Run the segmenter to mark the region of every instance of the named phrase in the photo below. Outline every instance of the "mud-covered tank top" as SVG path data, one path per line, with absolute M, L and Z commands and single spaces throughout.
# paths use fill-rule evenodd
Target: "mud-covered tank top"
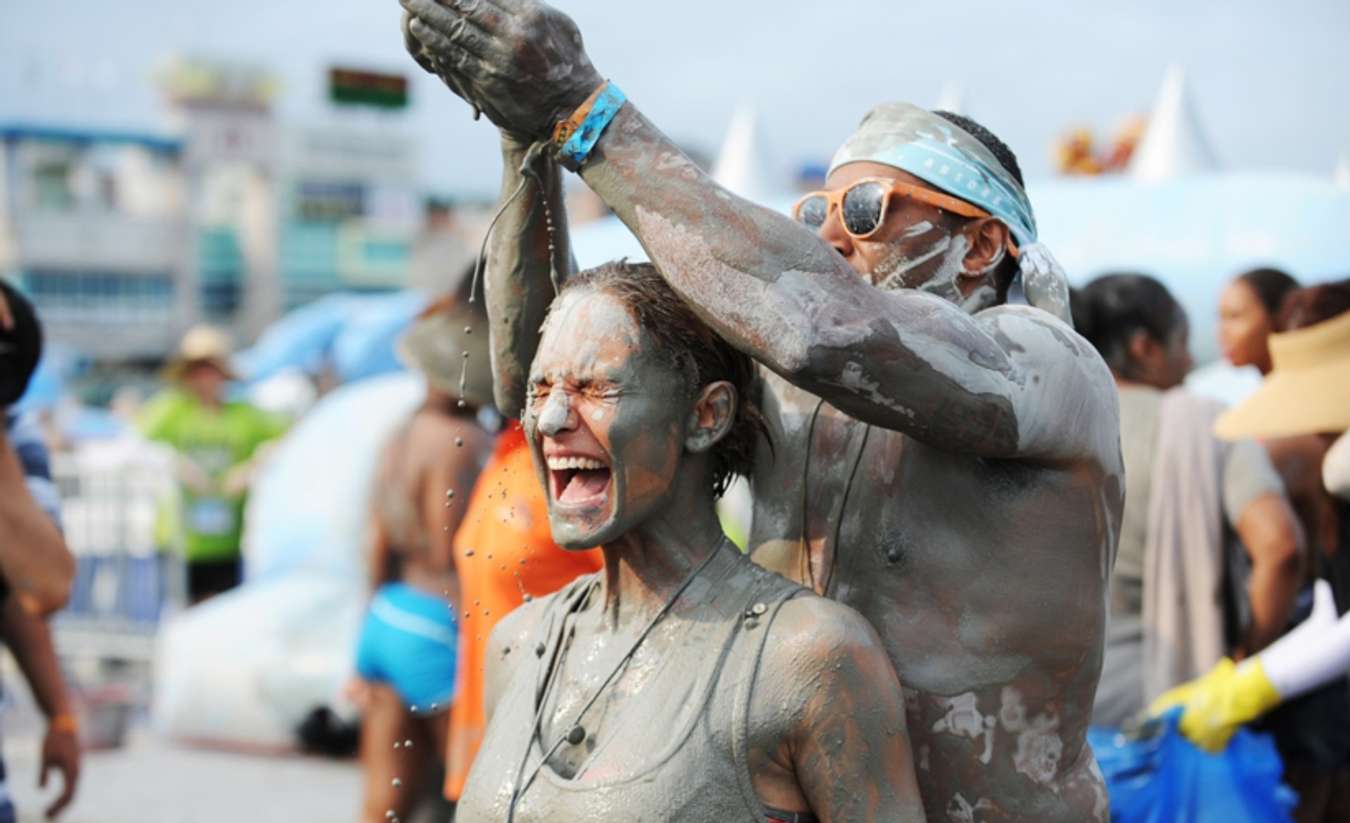
M 677 627 L 686 640 L 673 646 L 606 730 L 573 779 L 563 778 L 544 763 L 516 804 L 514 823 L 580 823 L 584 821 L 703 821 L 761 823 L 769 819 L 754 790 L 749 765 L 749 703 L 766 638 L 782 604 L 805 589 L 738 556 L 730 569 L 703 585 L 700 600 L 724 619 L 688 621 Z M 569 616 L 580 610 L 597 575 L 586 575 L 550 597 L 526 642 L 519 647 L 522 658 L 500 698 L 457 808 L 456 823 L 501 823 L 505 821 L 519 765 L 530 747 L 520 779 L 526 782 L 553 740 L 544 743 L 531 727 L 545 692 L 549 666 L 563 641 Z

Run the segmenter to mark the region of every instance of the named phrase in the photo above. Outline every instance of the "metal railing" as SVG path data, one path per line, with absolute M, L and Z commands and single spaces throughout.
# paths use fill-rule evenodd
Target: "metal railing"
M 147 662 L 153 653 L 154 637 L 163 614 L 184 602 L 184 574 L 181 555 L 166 545 L 163 513 L 175 490 L 169 459 L 159 447 L 149 444 L 120 442 L 115 445 L 92 444 L 72 453 L 53 455 L 52 472 L 62 498 L 62 517 L 66 540 L 78 564 L 69 604 L 53 621 L 62 654 Z

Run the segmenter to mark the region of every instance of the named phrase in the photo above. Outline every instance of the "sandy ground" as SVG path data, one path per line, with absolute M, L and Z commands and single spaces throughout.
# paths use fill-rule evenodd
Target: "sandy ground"
M 319 823 L 341 823 L 354 820 L 360 796 L 360 775 L 355 761 L 338 761 L 298 756 L 282 757 L 247 755 L 173 745 L 143 731 L 133 731 L 125 748 L 85 754 L 77 798 L 60 819 L 66 823 Z M 6 734 L 3 743 L 9 785 L 21 822 L 41 820 L 46 799 L 56 794 L 50 785 L 44 793 L 36 790 L 40 737 L 30 732 Z M 11 727 L 12 711 L 6 711 L 6 730 Z
M 115 749 L 85 752 L 76 798 L 59 819 L 64 823 L 337 823 L 355 822 L 361 794 L 360 770 L 355 760 L 337 760 L 313 757 L 258 755 L 191 747 L 162 739 L 145 728 L 144 720 L 132 725 L 124 746 Z M 41 821 L 48 802 L 58 794 L 59 773 L 51 773 L 47 790 L 37 789 L 40 747 L 45 724 L 13 662 L 6 653 L 0 661 L 0 680 L 5 694 L 0 717 L 0 741 L 7 771 L 7 784 L 22 823 Z

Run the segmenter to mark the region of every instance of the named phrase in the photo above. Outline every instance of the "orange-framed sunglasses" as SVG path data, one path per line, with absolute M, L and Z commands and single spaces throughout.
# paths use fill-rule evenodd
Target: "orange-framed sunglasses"
M 990 217 L 988 212 L 958 198 L 910 183 L 884 178 L 864 178 L 839 191 L 817 191 L 806 194 L 795 203 L 791 212 L 793 219 L 815 230 L 819 230 L 834 210 L 839 209 L 843 227 L 852 238 L 864 240 L 874 235 L 884 224 L 893 196 L 907 197 L 963 217 L 974 219 Z M 1010 236 L 1008 249 L 1016 257 L 1018 251 Z

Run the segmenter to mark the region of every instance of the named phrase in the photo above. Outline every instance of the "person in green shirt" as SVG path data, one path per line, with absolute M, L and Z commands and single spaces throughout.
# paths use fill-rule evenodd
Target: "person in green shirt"
M 188 599 L 191 605 L 237 586 L 240 581 L 240 550 L 243 509 L 253 472 L 262 455 L 264 445 L 284 432 L 284 422 L 249 403 L 226 399 L 226 386 L 236 376 L 230 364 L 230 342 L 221 330 L 200 325 L 188 331 L 165 372 L 172 386 L 148 401 L 139 425 L 146 438 L 167 444 L 174 450 L 177 479 L 180 488 L 182 545 L 186 558 Z

